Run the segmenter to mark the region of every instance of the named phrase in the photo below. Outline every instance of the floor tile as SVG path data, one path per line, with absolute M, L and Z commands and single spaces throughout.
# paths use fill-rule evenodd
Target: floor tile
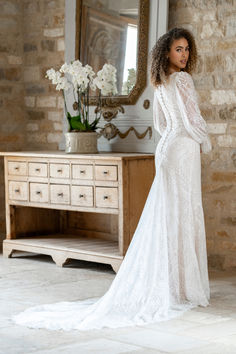
M 236 334 L 236 320 L 230 320 L 217 323 L 206 325 L 204 325 L 190 329 L 186 332 L 182 333 L 192 338 L 197 338 L 207 340 L 211 340 L 215 339 L 229 335 L 233 335 Z M 181 332 L 178 333 L 181 334 Z
M 176 352 L 175 354 L 235 354 L 235 348 L 229 345 L 216 344 L 212 343 L 204 347 L 199 348 L 185 351 Z
M 152 349 L 144 348 L 145 349 L 141 349 L 136 351 L 125 352 L 125 354 L 164 354 L 167 352 L 160 351 L 156 349 Z
M 235 354 L 236 352 L 236 334 L 232 335 L 230 335 L 219 337 L 215 339 L 214 340 L 215 343 L 221 343 L 223 344 L 235 346 Z
M 148 329 L 153 329 L 167 332 L 172 333 L 177 333 L 184 330 L 187 331 L 188 329 L 200 326 L 200 324 L 198 323 L 193 322 L 185 320 L 177 319 L 173 319 L 168 321 L 163 321 L 158 323 L 147 325 L 141 327 Z
M 227 317 L 211 314 L 203 312 L 200 312 L 193 310 L 189 312 L 185 312 L 180 318 L 180 319 L 185 320 L 196 323 L 201 324 L 210 324 L 227 321 L 231 319 L 229 316 L 225 316 Z
M 4 259 L 0 254 L 0 354 L 43 354 L 47 353 L 52 354 L 68 353 L 78 354 L 95 353 L 158 354 L 170 353 L 187 354 L 236 354 L 235 346 L 236 310 L 235 298 L 236 288 L 236 273 L 222 272 L 214 272 L 210 274 L 211 297 L 210 306 L 205 308 L 199 307 L 185 313 L 180 317 L 170 320 L 144 326 L 138 326 L 114 329 L 106 328 L 100 330 L 84 331 L 72 331 L 68 332 L 31 329 L 21 326 L 17 326 L 10 320 L 12 315 L 16 314 L 29 307 L 44 303 L 54 303 L 60 301 L 74 301 L 91 297 L 98 297 L 104 294 L 109 287 L 115 275 L 110 266 L 88 262 L 73 261 L 63 268 L 57 267 L 48 256 L 17 257 L 12 259 Z
M 126 353 L 132 350 L 133 353 L 137 353 L 137 351 L 141 348 L 136 346 L 118 342 L 112 340 L 104 339 L 97 339 L 81 343 L 81 344 L 77 343 L 66 346 L 57 347 L 57 348 L 49 350 L 36 351 L 35 354 L 91 354 L 113 354 Z
M 32 353 L 38 350 L 53 348 L 62 345 L 70 344 L 75 342 L 79 343 L 92 338 L 86 334 L 77 332 L 48 331 L 43 329 L 30 329 L 23 326 L 19 326 L 12 324 L 11 327 L 8 327 L 0 329 L 0 350 L 2 350 L 3 354 L 21 354 Z
M 185 350 L 193 348 L 196 348 L 204 346 L 209 343 L 205 341 L 188 337 L 183 335 L 178 335 L 174 334 L 151 329 L 140 329 L 137 331 L 133 330 L 133 331 L 126 334 L 117 334 L 113 337 L 116 340 L 149 348 L 167 352 L 168 353 L 173 353 L 178 350 Z M 106 334 L 106 338 L 110 335 Z

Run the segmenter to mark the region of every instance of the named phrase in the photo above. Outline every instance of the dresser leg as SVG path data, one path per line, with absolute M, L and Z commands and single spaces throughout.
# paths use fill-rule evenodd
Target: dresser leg
M 112 268 L 113 269 L 115 273 L 117 273 L 120 267 L 120 264 L 114 263 L 115 264 L 111 264 Z
M 68 260 L 69 259 L 62 255 L 51 255 L 51 256 L 53 260 L 56 264 L 57 266 L 62 267 L 67 263 Z
M 6 258 L 11 258 L 12 255 L 14 251 L 15 250 L 11 249 L 13 248 L 5 245 L 4 244 L 3 242 L 3 257 Z

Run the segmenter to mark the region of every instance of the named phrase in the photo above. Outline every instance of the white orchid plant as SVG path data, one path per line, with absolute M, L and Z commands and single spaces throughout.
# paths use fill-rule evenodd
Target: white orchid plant
M 95 73 L 90 65 L 83 66 L 79 60 L 76 60 L 70 64 L 64 63 L 58 71 L 56 71 L 52 68 L 46 71 L 46 77 L 56 86 L 56 90 L 62 91 L 64 102 L 66 115 L 69 125 L 69 131 L 95 131 L 98 127 L 98 123 L 101 117 L 102 96 L 113 95 L 117 94 L 116 81 L 116 68 L 110 64 L 104 64 L 102 69 L 97 72 L 97 76 L 95 77 Z M 96 116 L 92 123 L 89 122 L 89 90 L 96 91 L 97 87 L 99 91 L 98 110 L 95 110 Z M 75 117 L 71 115 L 67 108 L 65 91 L 72 89 L 75 100 L 73 107 L 78 113 Z M 97 116 L 97 112 L 99 112 L 99 116 Z

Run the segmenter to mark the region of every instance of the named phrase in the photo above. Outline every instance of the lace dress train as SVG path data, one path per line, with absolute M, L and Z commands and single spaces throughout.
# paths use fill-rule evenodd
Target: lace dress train
M 210 296 L 207 263 L 204 217 L 202 206 L 200 144 L 204 152 L 211 151 L 211 144 L 207 133 L 206 124 L 199 111 L 196 94 L 191 76 L 185 72 L 180 72 L 170 75 L 170 82 L 163 84 L 155 89 L 153 110 L 154 114 L 154 127 L 162 136 L 156 148 L 155 157 L 156 174 L 151 187 L 141 216 L 129 247 L 120 268 L 107 292 L 100 298 L 95 298 L 73 302 L 63 302 L 33 307 L 13 317 L 15 323 L 34 328 L 39 328 L 71 330 L 71 329 L 84 330 L 107 327 L 113 328 L 151 323 L 170 319 L 193 307 L 208 305 Z

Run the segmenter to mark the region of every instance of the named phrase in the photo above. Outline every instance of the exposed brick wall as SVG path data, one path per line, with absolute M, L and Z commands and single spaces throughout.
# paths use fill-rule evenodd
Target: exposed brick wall
M 202 114 L 208 124 L 214 151 L 207 155 L 202 154 L 202 192 L 206 226 L 208 259 L 210 267 L 224 269 L 236 267 L 236 152 L 236 80 L 235 72 L 236 68 L 236 25 L 235 1 L 231 0 L 226 1 L 216 0 L 209 1 L 199 0 L 170 0 L 169 29 L 177 26 L 181 26 L 190 29 L 195 37 L 199 54 L 199 63 L 197 71 L 193 76 L 194 82 L 200 97 L 200 106 Z

